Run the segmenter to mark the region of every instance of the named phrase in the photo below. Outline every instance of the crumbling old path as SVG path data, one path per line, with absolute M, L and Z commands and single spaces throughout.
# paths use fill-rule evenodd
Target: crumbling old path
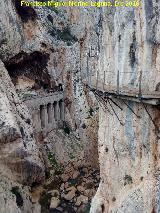
M 24 101 L 24 102 L 28 107 L 32 116 L 35 133 L 43 132 L 41 133 L 45 134 L 52 130 L 62 126 L 64 119 L 64 109 L 63 92 L 55 92 L 53 93 L 49 93 L 48 95 L 38 96 L 35 97 Z

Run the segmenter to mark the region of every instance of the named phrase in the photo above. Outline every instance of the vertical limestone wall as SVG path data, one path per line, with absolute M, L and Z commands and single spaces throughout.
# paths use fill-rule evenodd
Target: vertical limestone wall
M 147 213 L 160 211 L 159 201 L 160 197 L 159 178 L 160 180 L 159 168 L 160 170 L 159 161 L 160 152 L 159 141 L 159 135 L 160 115 L 159 106 L 145 105 L 144 104 L 126 100 L 124 105 L 123 100 L 117 99 L 113 99 L 123 110 L 112 103 L 113 110 L 108 104 L 108 111 L 100 105 L 98 142 L 101 182 L 95 197 L 92 202 L 91 213 L 103 212 L 126 213 Z M 160 2 L 153 0 L 142 0 L 142 6 L 136 9 L 130 8 L 112 8 L 102 12 L 103 21 L 102 38 L 99 65 L 99 80 L 112 87 L 117 87 L 117 74 L 119 70 L 119 83 L 120 87 L 124 86 L 130 89 L 138 89 L 139 85 L 140 75 L 142 74 L 141 82 L 142 92 L 148 92 L 152 93 L 159 90 L 160 73 L 159 58 L 160 45 L 159 34 L 159 26 L 160 15 L 159 17 Z M 121 125 L 117 118 L 121 119 Z M 112 111 L 115 110 L 116 114 Z
M 143 212 L 148 213 L 153 211 L 158 212 L 159 206 L 159 156 L 160 152 L 159 141 L 159 133 L 145 109 L 143 105 L 129 101 L 128 104 L 140 118 L 133 114 L 129 108 L 120 100 L 115 101 L 122 106 L 123 110 L 115 109 L 123 125 L 121 125 L 116 116 L 110 114 L 101 108 L 100 111 L 100 115 L 99 142 L 99 156 L 101 176 L 101 183 L 97 195 L 94 199 L 95 203 L 101 201 L 100 206 L 104 208 L 104 212 L 122 212 L 120 213 L 128 212 L 132 213 Z M 159 126 L 160 120 L 160 113 L 158 108 L 147 105 L 147 109 L 156 125 Z M 93 208 L 91 212 L 97 212 L 94 202 L 93 201 Z
M 159 47 L 160 39 L 160 22 L 159 15 L 160 5 L 158 1 L 152 0 L 149 1 L 145 0 L 141 0 L 141 6 L 136 8 L 130 7 L 123 7 L 109 8 L 107 11 L 104 7 L 102 13 L 103 20 L 102 29 L 102 39 L 100 55 L 99 68 L 99 80 L 110 86 L 117 86 L 117 77 L 119 71 L 119 83 L 120 87 L 124 86 L 132 88 L 138 89 L 141 80 L 142 91 L 153 91 L 158 90 L 158 85 L 160 81 L 160 73 L 159 69 L 160 55 L 160 45 Z

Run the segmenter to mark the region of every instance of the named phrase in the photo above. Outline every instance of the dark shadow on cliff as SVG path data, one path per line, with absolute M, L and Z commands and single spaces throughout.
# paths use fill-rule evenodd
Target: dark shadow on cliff
M 17 13 L 23 22 L 28 22 L 29 20 L 34 21 L 37 19 L 37 15 L 35 11 L 32 7 L 28 6 L 21 6 L 21 1 L 19 0 L 12 0 L 15 7 Z
M 23 76 L 24 76 L 35 81 L 35 84 L 37 88 L 38 89 L 42 87 L 45 89 L 48 88 L 50 88 L 50 76 L 48 73 L 47 68 L 47 64 L 49 57 L 49 55 L 48 54 L 36 51 L 34 53 L 28 54 L 24 52 L 21 52 L 14 57 L 9 60 L 10 61 L 5 62 L 5 66 L 14 84 L 16 84 L 18 77 Z

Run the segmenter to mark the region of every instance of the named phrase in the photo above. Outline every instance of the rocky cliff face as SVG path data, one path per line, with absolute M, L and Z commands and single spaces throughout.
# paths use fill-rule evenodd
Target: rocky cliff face
M 119 86 L 128 86 L 131 88 L 139 88 L 140 77 L 141 79 L 141 88 L 143 92 L 148 91 L 154 91 L 158 89 L 159 79 L 159 22 L 159 4 L 155 1 L 143 1 L 142 6 L 135 9 L 133 8 L 127 8 L 123 9 L 119 7 L 112 9 L 103 12 L 103 28 L 102 43 L 101 54 L 99 79 L 105 80 L 105 84 L 113 86 L 117 86 L 117 73 L 119 70 Z
M 21 212 L 20 209 L 24 212 L 27 212 L 27 209 L 31 208 L 31 204 L 28 195 L 28 187 L 24 188 L 24 193 L 22 189 L 22 184 L 29 186 L 43 182 L 45 178 L 45 171 L 43 159 L 38 147 L 36 144 L 33 133 L 32 122 L 28 111 L 26 107 L 17 96 L 14 86 L 5 68 L 3 63 L 1 61 L 0 66 L 0 76 L 1 74 L 0 83 L 0 104 L 0 141 L 1 145 L 0 152 L 0 162 L 1 184 L 1 202 L 2 204 L 0 210 L 2 212 Z
M 86 153 L 86 161 L 89 162 L 90 158 L 87 159 L 88 153 L 92 152 L 95 157 L 90 163 L 94 165 L 97 164 L 97 153 L 95 152 L 97 133 L 94 129 L 97 128 L 97 107 L 94 103 L 94 97 L 91 98 L 81 81 L 81 75 L 84 76 L 87 66 L 93 67 L 97 66 L 97 60 L 92 59 L 87 62 L 86 54 L 90 51 L 91 47 L 95 51 L 97 47 L 98 31 L 97 24 L 99 21 L 99 11 L 90 9 L 86 9 L 60 8 L 56 9 L 52 8 L 23 8 L 19 7 L 19 0 L 14 0 L 1 3 L 1 38 L 2 39 L 0 52 L 1 58 L 5 65 L 11 77 L 14 84 L 18 90 L 27 90 L 27 87 L 37 90 L 41 88 L 46 89 L 51 89 L 63 83 L 65 92 L 64 96 L 66 108 L 66 115 L 65 117 L 68 128 L 72 131 L 76 131 L 85 147 Z
M 134 102 L 133 100 L 124 100 L 120 97 L 112 99 L 114 102 L 107 103 L 108 109 L 103 105 L 100 109 L 98 141 L 99 139 L 99 157 L 101 176 L 101 183 L 92 204 L 91 212 L 145 212 L 159 212 L 159 118 L 159 106 L 153 106 L 151 102 L 147 104 Z M 160 5 L 158 1 L 142 1 L 142 7 L 136 9 L 130 8 L 111 8 L 111 10 L 103 11 L 103 28 L 99 75 L 99 81 L 108 86 L 108 90 L 112 90 L 129 91 L 140 92 L 142 96 L 147 93 L 159 95 L 159 83 L 160 79 L 159 68 L 159 41 L 159 15 Z
M 156 128 L 153 124 L 142 104 L 128 102 L 129 105 L 140 118 L 133 114 L 129 108 L 120 100 L 114 100 L 123 107 L 123 111 L 116 109 L 117 114 L 123 123 L 123 127 L 117 120 L 116 115 L 109 115 L 104 109 L 100 110 L 100 118 L 101 126 L 99 130 L 99 155 L 101 175 L 101 183 L 94 201 L 101 202 L 99 205 L 101 212 L 152 212 L 154 210 L 158 213 L 159 205 L 158 198 L 159 200 L 159 188 L 157 187 L 159 183 L 159 165 L 158 161 L 159 157 L 159 147 L 158 143 L 159 139 Z M 159 123 L 159 109 L 151 106 L 147 106 L 147 109 L 158 126 Z M 93 210 L 90 212 L 97 212 L 97 209 L 93 203 Z

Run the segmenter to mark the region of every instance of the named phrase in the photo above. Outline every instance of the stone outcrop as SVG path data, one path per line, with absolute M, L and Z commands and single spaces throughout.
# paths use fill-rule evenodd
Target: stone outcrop
M 22 102 L 17 95 L 13 84 L 3 63 L 0 62 L 0 126 L 0 166 L 1 180 L 0 212 L 17 213 L 24 212 L 28 213 L 33 206 L 29 198 L 29 187 L 35 184 L 39 184 L 43 182 L 45 178 L 45 169 L 42 156 L 34 138 L 31 118 L 28 110 Z
M 0 117 L 1 126 L 0 131 L 0 140 L 1 146 L 0 150 L 1 156 L 1 160 L 0 158 L 1 165 L 0 169 L 3 175 L 21 183 L 27 184 L 31 184 L 34 182 L 40 182 L 44 180 L 44 170 L 43 161 L 40 157 L 40 153 L 36 144 L 35 140 L 33 136 L 33 132 L 31 119 L 28 111 L 25 105 L 21 101 L 18 97 L 15 91 L 14 87 L 8 74 L 2 62 L 0 64 L 0 71 L 1 75 L 0 82 L 1 80 L 0 88 L 1 92 L 0 93 L 0 100 L 1 104 Z
M 1 200 L 0 210 L 1 212 L 16 213 L 20 213 L 22 212 L 27 213 L 34 212 L 34 213 L 37 211 L 34 211 L 34 207 L 31 202 L 29 195 L 29 191 L 28 187 L 17 183 L 17 182 L 12 181 L 2 175 L 1 174 L 0 181 L 0 202 Z M 37 204 L 36 209 L 38 209 L 38 205 Z

